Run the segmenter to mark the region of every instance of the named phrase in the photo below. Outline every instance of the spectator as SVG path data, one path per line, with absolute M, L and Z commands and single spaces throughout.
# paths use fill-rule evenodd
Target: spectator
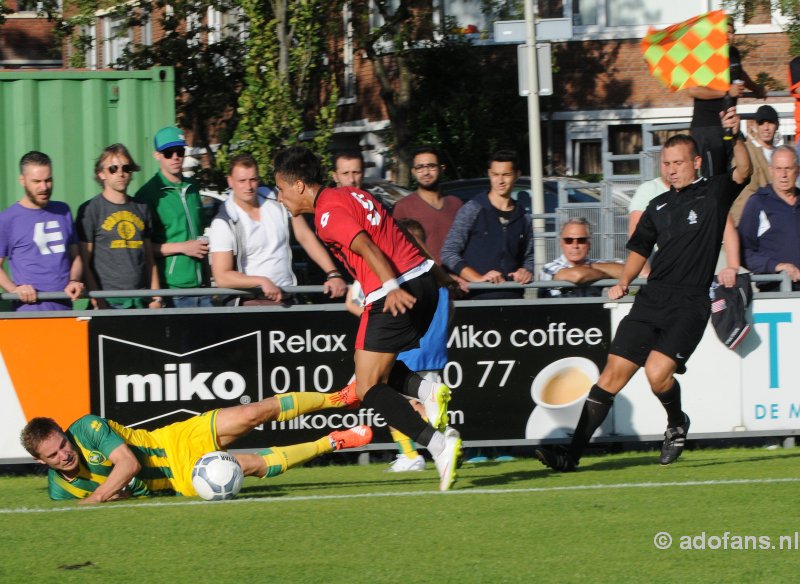
M 732 206 L 731 213 L 735 224 L 738 225 L 746 202 L 758 189 L 770 184 L 769 165 L 775 149 L 774 143 L 779 125 L 779 119 L 776 110 L 768 105 L 761 105 L 755 115 L 756 130 L 754 135 L 746 144 L 753 169 L 750 182 L 743 190 Z
M 20 159 L 20 183 L 24 190 L 24 197 L 0 214 L 0 288 L 18 295 L 18 300 L 14 304 L 14 310 L 21 311 L 69 310 L 73 307 L 69 301 L 39 301 L 38 292 L 65 292 L 73 302 L 83 293 L 82 265 L 70 210 L 66 203 L 51 201 L 53 183 L 51 159 L 45 154 L 37 151 L 30 151 Z M 2 269 L 6 258 L 10 261 L 11 277 Z
M 588 259 L 591 246 L 591 234 L 590 225 L 587 219 L 581 217 L 568 220 L 562 227 L 560 234 L 561 257 L 543 266 L 539 279 L 547 281 L 552 280 L 568 281 L 582 286 L 563 288 L 542 288 L 539 296 L 549 298 L 578 297 L 598 297 L 602 295 L 602 288 L 594 286 L 585 286 L 601 279 L 617 279 L 621 277 L 623 264 L 614 262 Z
M 725 140 L 720 118 L 726 96 L 735 104 L 737 98 L 741 96 L 745 88 L 751 90 L 758 98 L 766 98 L 767 93 L 764 87 L 756 84 L 742 67 L 740 53 L 733 44 L 735 32 L 734 22 L 729 17 L 728 22 L 729 68 L 731 84 L 730 89 L 726 92 L 699 86 L 687 89 L 688 94 L 694 99 L 693 112 L 691 123 L 691 134 L 697 143 L 702 160 L 701 176 L 708 178 L 715 175 L 726 174 L 733 150 L 733 140 Z
M 629 204 L 628 226 L 627 233 L 629 239 L 632 236 L 639 221 L 649 202 L 657 196 L 669 190 L 669 186 L 663 177 L 659 176 L 643 183 L 637 188 Z
M 481 282 L 502 283 L 509 280 L 525 285 L 531 281 L 534 268 L 532 219 L 511 197 L 512 188 L 519 175 L 517 153 L 507 150 L 500 150 L 490 157 L 488 167 L 490 191 L 467 202 L 458 212 L 444 244 L 441 254 L 443 265 L 468 282 Z M 524 290 L 472 291 L 466 298 L 477 299 L 521 298 Z
M 249 154 L 240 154 L 232 158 L 228 180 L 233 195 L 221 206 L 211 226 L 210 241 L 212 274 L 218 286 L 234 288 L 260 288 L 266 299 L 246 299 L 241 304 L 274 304 L 284 302 L 286 297 L 280 287 L 297 285 L 292 269 L 291 258 L 289 216 L 285 208 L 273 197 L 260 195 L 258 187 L 259 179 L 257 161 Z M 333 297 L 343 296 L 346 291 L 346 284 L 329 255 L 302 217 L 291 218 L 291 225 L 296 237 L 308 254 L 328 274 L 322 289 Z
M 413 219 L 419 222 L 427 235 L 427 247 L 435 261 L 441 265 L 441 251 L 449 230 L 462 203 L 457 197 L 442 195 L 440 188 L 441 177 L 446 167 L 441 163 L 438 151 L 431 146 L 423 146 L 415 150 L 412 165 L 412 171 L 419 187 L 416 191 L 397 202 L 393 210 L 393 215 L 397 220 L 406 219 Z
M 160 286 L 158 274 L 154 261 L 150 237 L 152 218 L 150 210 L 145 204 L 133 201 L 127 192 L 134 171 L 141 170 L 123 144 L 114 144 L 105 148 L 95 163 L 95 176 L 103 191 L 79 207 L 76 224 L 87 289 L 92 290 L 134 290 L 147 289 L 158 290 Z M 131 298 L 121 298 L 91 299 L 92 304 L 96 309 L 109 308 L 124 309 L 129 308 L 142 308 L 146 305 L 143 297 Z M 147 306 L 151 308 L 161 308 L 164 300 L 159 296 L 154 296 Z
M 746 267 L 756 274 L 769 274 L 786 272 L 792 281 L 792 290 L 800 290 L 800 208 L 798 204 L 799 191 L 795 184 L 798 177 L 798 164 L 796 151 L 791 146 L 780 146 L 774 151 L 769 168 L 772 183 L 761 188 L 749 199 L 745 207 L 738 227 L 741 239 Z M 779 285 L 775 283 L 759 284 L 760 291 L 776 290 Z
M 360 188 L 362 183 L 364 162 L 363 157 L 360 151 L 355 150 L 353 151 L 344 151 L 335 154 L 332 159 L 333 170 L 331 172 L 331 176 L 337 187 L 341 187 L 350 186 Z
M 208 243 L 204 235 L 204 225 L 202 205 L 197 184 L 191 178 L 182 176 L 182 166 L 186 144 L 183 133 L 173 126 L 160 129 L 156 134 L 154 140 L 155 149 L 154 156 L 159 165 L 159 171 L 136 192 L 135 201 L 148 204 L 154 219 L 152 238 L 160 282 L 170 288 L 185 289 L 204 286 L 204 261 L 208 253 Z M 211 307 L 211 296 L 180 296 L 171 296 L 170 305 L 178 308 Z

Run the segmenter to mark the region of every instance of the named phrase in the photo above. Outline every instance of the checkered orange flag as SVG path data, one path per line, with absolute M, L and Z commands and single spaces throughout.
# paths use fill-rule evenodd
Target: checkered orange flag
M 641 44 L 642 51 L 651 73 L 672 91 L 698 86 L 702 86 L 721 91 L 727 91 L 730 86 L 729 63 L 729 46 L 727 42 L 727 15 L 720 9 L 690 19 L 661 30 L 650 29 Z

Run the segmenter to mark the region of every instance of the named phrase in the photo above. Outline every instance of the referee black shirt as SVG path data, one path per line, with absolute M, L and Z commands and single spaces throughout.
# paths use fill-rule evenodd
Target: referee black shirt
M 657 243 L 658 249 L 653 258 L 648 284 L 658 283 L 690 289 L 709 289 L 717 263 L 727 216 L 732 203 L 749 182 L 749 177 L 741 184 L 736 184 L 730 171 L 724 175 L 698 179 L 680 191 L 676 191 L 674 187 L 653 199 L 648 205 L 627 245 L 627 249 L 648 258 Z

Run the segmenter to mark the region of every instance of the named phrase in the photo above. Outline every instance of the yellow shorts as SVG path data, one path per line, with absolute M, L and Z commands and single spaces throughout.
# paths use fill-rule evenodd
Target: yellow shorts
M 197 496 L 191 478 L 193 468 L 198 459 L 205 454 L 219 449 L 216 432 L 216 416 L 219 410 L 213 410 L 183 421 L 174 423 L 152 431 L 126 428 L 114 423 L 113 428 L 128 444 L 133 445 L 146 452 L 148 459 L 143 465 L 151 467 L 168 468 L 172 476 L 168 479 L 169 485 L 177 494 L 188 496 Z M 167 488 L 166 484 L 154 484 L 150 486 L 156 490 Z

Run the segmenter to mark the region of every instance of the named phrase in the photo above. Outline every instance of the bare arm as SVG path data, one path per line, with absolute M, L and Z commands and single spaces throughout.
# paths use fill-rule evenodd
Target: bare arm
M 3 265 L 5 261 L 5 258 L 0 257 L 0 288 L 8 292 L 13 292 L 16 287 L 16 285 L 11 279 L 4 269 L 3 270 Z
M 82 281 L 83 273 L 83 264 L 78 244 L 71 244 L 69 247 L 69 252 L 71 259 L 71 264 L 69 277 L 69 281 L 64 291 L 73 301 L 77 300 L 84 292 L 84 285 Z
M 85 266 L 84 275 L 84 279 L 88 291 L 94 291 L 101 290 L 92 266 L 93 252 L 94 244 L 89 242 L 80 242 L 79 247 L 83 265 Z M 96 298 L 91 298 L 89 303 L 96 309 L 109 308 L 104 299 Z
M 623 270 L 623 264 L 608 262 L 598 262 L 590 264 L 574 266 L 570 268 L 564 268 L 555 273 L 552 280 L 561 280 L 571 282 L 577 284 L 589 284 L 598 280 L 611 278 L 618 279 L 622 276 Z
M 208 243 L 201 240 L 194 239 L 181 242 L 163 243 L 154 245 L 154 251 L 156 256 L 164 257 L 181 254 L 198 259 L 203 259 L 208 253 Z
M 310 228 L 303 216 L 296 216 L 291 219 L 292 227 L 295 237 L 309 256 L 326 274 L 337 271 L 337 268 L 328 252 Z M 334 298 L 343 296 L 346 292 L 346 283 L 342 277 L 328 279 L 323 285 L 324 292 L 329 294 Z
M 616 300 L 628 294 L 630 282 L 638 276 L 646 262 L 647 258 L 635 252 L 630 252 L 623 267 L 622 274 L 617 285 L 609 289 L 609 299 Z
M 388 282 L 394 281 L 396 276 L 390 264 L 382 252 L 366 233 L 362 231 L 353 240 L 350 245 L 351 250 L 362 257 L 370 268 L 384 285 Z M 399 313 L 404 313 L 413 306 L 416 301 L 415 297 L 401 288 L 396 288 L 386 293 L 384 304 L 384 312 L 389 311 L 394 317 Z
M 152 242 L 149 238 L 144 238 L 145 264 L 145 274 L 150 274 L 150 290 L 156 290 L 160 289 L 160 279 L 155 261 Z M 154 297 L 148 305 L 151 308 L 160 308 L 164 306 L 164 302 L 162 298 L 158 297 Z
M 724 128 L 729 128 L 734 132 L 733 159 L 735 166 L 732 176 L 733 180 L 738 184 L 742 184 L 749 178 L 752 173 L 752 164 L 744 140 L 738 137 L 739 131 L 740 119 L 736 112 L 736 107 L 731 107 L 725 112 L 720 114 L 722 117 L 721 121 Z
M 638 223 L 641 218 L 643 211 L 630 211 L 628 219 L 628 226 L 627 235 L 629 239 L 633 234 Z
M 105 482 L 98 487 L 90 496 L 80 501 L 81 504 L 100 503 L 120 498 L 122 492 L 129 483 L 141 470 L 141 466 L 130 448 L 125 444 L 121 444 L 111 452 L 108 458 L 113 463 L 113 467 Z
M 220 287 L 243 289 L 248 289 L 257 288 L 261 289 L 267 299 L 279 302 L 282 298 L 282 292 L 270 279 L 262 276 L 252 276 L 244 274 L 236 270 L 234 264 L 234 257 L 232 251 L 222 251 L 211 253 L 212 260 L 211 264 L 212 274 L 216 283 Z

